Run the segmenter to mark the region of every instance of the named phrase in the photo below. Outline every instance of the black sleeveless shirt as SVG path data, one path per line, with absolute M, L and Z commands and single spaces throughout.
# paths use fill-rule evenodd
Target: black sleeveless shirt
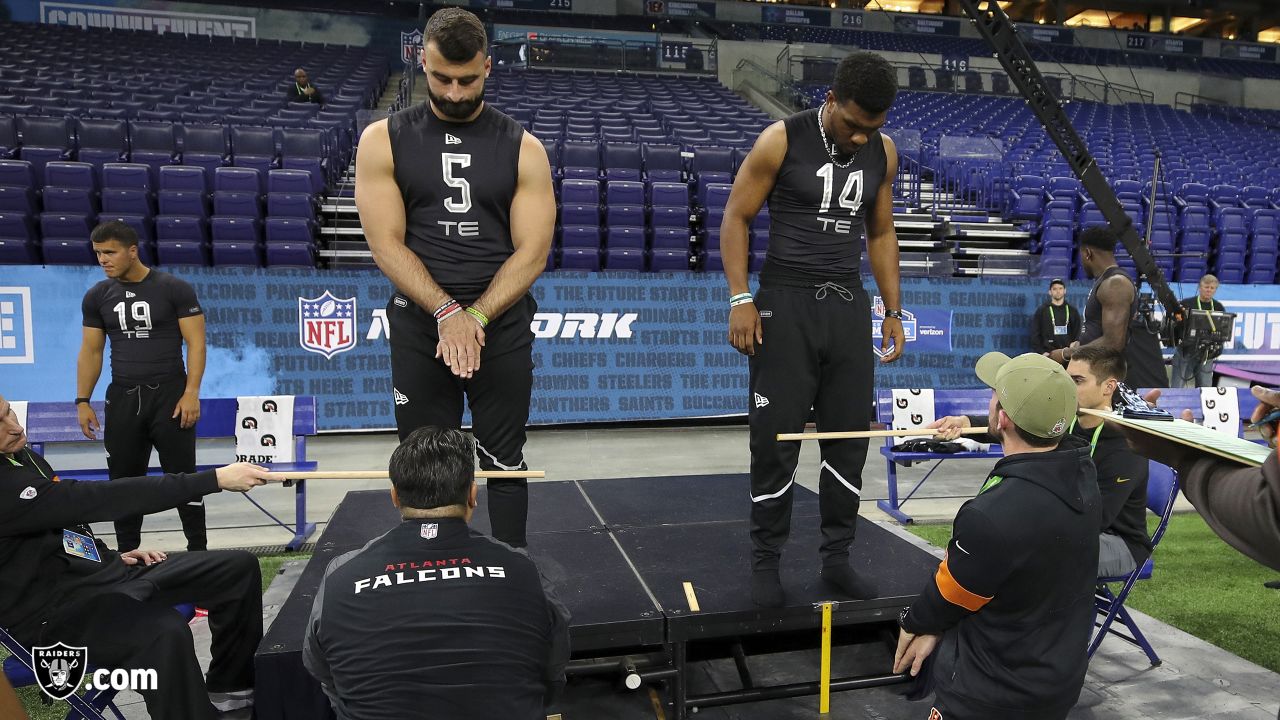
M 862 253 L 865 243 L 865 220 L 888 169 L 883 141 L 879 131 L 872 134 L 848 167 L 842 169 L 831 160 L 820 131 L 818 109 L 798 113 L 784 119 L 788 148 L 768 201 L 771 224 L 767 256 L 762 281 L 773 275 L 800 276 L 817 280 L 859 285 Z
M 1168 388 L 1168 381 L 1157 336 L 1148 331 L 1138 314 L 1138 299 L 1135 287 L 1135 295 L 1130 308 L 1123 353 L 1128 368 L 1125 383 L 1132 388 Z M 1098 289 L 1104 281 L 1115 275 L 1121 275 L 1133 282 L 1119 266 L 1111 266 L 1096 280 L 1087 297 L 1081 334 L 1079 340 L 1082 345 L 1090 343 L 1103 335 L 1102 320 L 1102 306 L 1096 295 Z
M 510 231 L 510 208 L 517 184 L 520 147 L 524 129 L 520 124 L 486 103 L 478 118 L 468 123 L 445 122 L 436 117 L 427 101 L 394 114 L 387 120 L 396 180 L 404 200 L 406 216 L 406 245 L 419 256 L 433 279 L 456 300 L 468 305 L 483 293 L 500 267 L 514 252 Z

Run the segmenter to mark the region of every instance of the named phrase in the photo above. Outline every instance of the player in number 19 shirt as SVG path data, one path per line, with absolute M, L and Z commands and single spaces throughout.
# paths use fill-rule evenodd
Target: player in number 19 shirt
M 89 400 L 101 372 L 105 340 L 111 340 L 111 382 L 107 389 L 104 440 L 111 479 L 146 476 L 153 446 L 165 473 L 195 473 L 196 423 L 200 416 L 199 391 L 205 364 L 205 325 L 203 312 L 191 286 L 180 278 L 146 267 L 138 258 L 138 235 L 129 225 L 114 221 L 101 224 L 91 234 L 93 248 L 108 278 L 91 287 L 83 299 L 83 338 L 77 364 L 77 409 L 83 434 L 93 440 L 100 425 Z M 201 497 L 178 507 L 189 552 L 207 549 L 205 510 Z M 139 548 L 143 516 L 115 521 L 118 551 L 125 552 Z M 182 347 L 187 344 L 187 363 L 184 369 Z
M 465 395 L 470 407 L 480 464 L 486 470 L 525 470 L 523 451 L 532 385 L 531 322 L 537 304 L 528 291 L 545 266 L 554 230 L 556 208 L 548 159 L 543 145 L 513 120 L 483 101 L 484 81 L 490 70 L 484 25 L 471 13 L 458 7 L 437 11 L 426 24 L 422 60 L 429 100 L 369 126 L 362 136 L 356 170 L 356 201 L 365 234 L 376 263 L 398 289 L 387 306 L 396 419 L 401 440 L 422 426 L 460 427 Z M 515 546 L 524 546 L 528 496 L 525 480 L 491 480 L 488 484 L 488 510 L 494 537 Z
M 752 595 L 759 606 L 780 606 L 784 599 L 779 578 L 780 553 L 790 531 L 791 491 L 798 468 L 799 444 L 777 441 L 776 434 L 801 431 L 812 409 L 820 431 L 868 430 L 872 412 L 874 367 L 871 340 L 871 306 L 860 276 L 863 235 L 884 309 L 881 362 L 895 361 L 903 351 L 897 238 L 894 230 L 892 184 L 899 164 L 894 143 L 879 131 L 896 94 L 896 72 L 885 60 L 869 52 L 856 52 L 841 61 L 823 105 L 779 121 L 763 131 L 735 179 L 722 224 L 721 245 L 730 294 L 730 343 L 750 358 L 751 537 L 754 545 Z M 866 439 L 821 440 L 822 463 L 819 478 L 822 578 L 844 593 L 863 599 L 876 590 L 849 565 L 868 443 Z M 748 293 L 748 227 L 768 199 L 771 219 L 768 251 L 757 295 Z

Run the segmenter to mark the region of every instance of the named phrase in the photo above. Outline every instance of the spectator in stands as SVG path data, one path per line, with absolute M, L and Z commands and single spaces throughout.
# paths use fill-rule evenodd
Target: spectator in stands
M 1119 430 L 1105 424 L 1095 416 L 1081 414 L 1070 422 L 1070 438 L 1064 441 L 1064 446 L 1088 446 L 1095 465 L 1101 499 L 1101 520 L 1099 542 L 1098 577 L 1114 577 L 1128 574 L 1150 556 L 1151 546 L 1146 527 L 1146 489 L 1149 472 L 1148 462 L 1130 450 Z M 1125 360 L 1119 350 L 1095 344 L 1077 349 L 1067 367 L 1067 372 L 1076 384 L 1078 407 L 1111 411 L 1117 386 L 1126 373 Z M 927 426 L 938 429 L 943 439 L 952 440 L 959 436 L 961 428 L 987 424 L 988 417 L 947 416 Z
M 1039 307 L 1033 316 L 1032 325 L 1032 351 L 1044 354 L 1069 346 L 1079 335 L 1082 321 L 1079 313 L 1065 300 L 1066 288 L 1063 279 L 1055 278 L 1050 281 L 1048 293 L 1050 299 Z
M 316 87 L 310 83 L 307 73 L 303 68 L 297 68 L 294 73 L 294 85 L 286 90 L 286 101 L 293 103 L 312 103 L 323 104 L 324 100 L 322 95 Z
M 1275 452 L 1271 453 L 1261 467 L 1243 467 L 1239 464 L 1196 449 L 1139 431 L 1121 427 L 1132 448 L 1138 453 L 1175 469 L 1184 494 L 1215 532 L 1227 543 L 1252 559 L 1274 570 L 1280 570 L 1280 463 Z M 1280 391 L 1254 386 L 1251 390 L 1259 403 L 1252 416 L 1252 422 L 1257 423 L 1270 413 L 1280 408 Z M 1276 447 L 1277 422 L 1270 422 L 1259 429 L 1270 447 Z M 1184 411 L 1183 419 L 1190 420 L 1190 411 Z
M 146 476 L 153 447 L 166 474 L 195 472 L 196 424 L 200 415 L 199 392 L 205 366 L 206 351 L 205 318 L 192 286 L 175 276 L 146 267 L 138 257 L 138 235 L 131 226 L 116 220 L 97 225 L 90 237 L 97 258 L 107 277 L 87 291 L 82 302 L 83 323 L 82 342 L 77 362 L 77 391 L 75 401 L 83 436 L 94 440 L 100 424 L 89 401 L 101 373 L 106 339 L 111 340 L 111 380 L 106 393 L 106 425 L 103 436 L 111 478 Z M 207 549 L 205 508 L 199 496 L 177 504 L 189 552 Z M 118 517 L 115 526 L 118 550 L 129 551 L 140 547 L 143 517 Z M 187 347 L 185 367 L 182 345 Z
M 89 524 L 162 509 L 219 491 L 245 492 L 270 478 L 263 468 L 242 463 L 191 474 L 116 479 L 110 482 L 86 482 L 60 478 L 46 460 L 27 446 L 25 432 L 4 397 L 0 396 L 0 624 L 26 646 L 62 643 L 87 649 L 89 663 L 98 668 L 153 669 L 158 673 L 157 689 L 141 691 L 151 718 L 212 719 L 217 711 L 235 710 L 252 704 L 255 652 L 262 633 L 261 578 L 256 557 L 240 550 L 167 555 L 142 549 L 117 554 L 94 536 Z M 203 677 L 186 621 L 172 605 L 193 602 L 208 608 L 213 652 L 207 678 Z
M 1168 383 L 1158 337 L 1147 327 L 1147 320 L 1139 312 L 1139 301 L 1133 281 L 1115 262 L 1115 251 L 1119 238 L 1110 227 L 1099 226 L 1086 229 L 1079 236 L 1079 251 L 1081 263 L 1089 277 L 1097 279 L 1086 300 L 1082 332 L 1078 342 L 1049 354 L 1052 359 L 1066 365 L 1077 347 L 1094 343 L 1123 350 L 1128 370 L 1124 383 L 1132 388 L 1165 388 Z
M 427 100 L 366 127 L 356 162 L 355 200 L 374 260 L 397 289 L 387 306 L 396 422 L 401 440 L 423 425 L 461 427 L 464 395 L 470 407 L 482 469 L 522 469 L 533 378 L 531 323 L 536 304 L 529 290 L 545 268 L 555 231 L 556 205 L 551 171 L 545 146 L 517 122 L 484 101 L 484 86 L 490 67 L 486 30 L 475 14 L 453 6 L 436 11 L 426 24 L 422 56 Z M 497 479 L 488 482 L 488 509 L 494 537 L 514 546 L 524 547 L 528 500 L 527 480 Z M 423 162 L 426 157 L 443 158 L 444 164 Z
M 417 429 L 394 451 L 390 461 L 391 501 L 400 511 L 403 523 L 365 547 L 332 560 L 315 597 L 303 650 L 303 662 L 328 695 L 339 720 L 354 718 L 422 717 L 426 707 L 432 717 L 540 720 L 563 686 L 569 651 L 568 616 L 527 554 L 468 527 L 478 497 L 474 476 L 474 441 L 461 430 L 430 426 Z
M 752 593 L 756 605 L 778 607 L 785 602 L 779 576 L 782 549 L 790 531 L 792 488 L 798 466 L 799 445 L 775 440 L 778 433 L 800 431 L 813 410 L 820 430 L 867 430 L 871 420 L 874 381 L 870 299 L 860 277 L 863 236 L 880 297 L 883 335 L 878 352 L 884 364 L 899 359 L 905 346 L 892 189 L 899 160 L 893 140 L 880 132 L 897 92 L 897 72 L 887 61 L 871 52 L 854 52 L 841 61 L 822 105 L 776 122 L 763 131 L 736 176 L 721 225 L 721 245 L 730 298 L 729 342 L 750 359 L 750 398 Z M 876 589 L 849 565 L 868 443 L 865 439 L 823 441 L 819 488 L 822 519 L 822 579 L 840 592 L 856 598 L 873 598 Z M 770 210 L 769 244 L 756 297 L 748 291 L 748 230 L 767 198 Z
M 994 351 L 983 356 L 975 367 L 979 378 L 992 388 L 989 431 L 1000 439 L 1005 454 L 976 495 L 959 509 L 946 555 L 933 580 L 900 617 L 901 630 L 893 670 L 918 675 L 926 658 L 934 658 L 925 678 L 935 683 L 934 717 L 950 720 L 1062 720 L 1077 702 L 1088 664 L 1086 647 L 1093 625 L 1101 505 L 1094 466 L 1087 447 L 1060 445 L 1076 412 L 1076 388 L 1064 368 L 1041 355 L 1030 353 L 1012 359 Z
M 1221 346 L 1212 346 L 1208 347 L 1199 345 L 1193 339 L 1189 342 L 1185 341 L 1176 348 L 1172 358 L 1171 387 L 1179 388 L 1188 387 L 1213 387 L 1213 370 L 1214 360 L 1221 351 Z M 1199 281 L 1197 295 L 1182 300 L 1181 304 L 1185 311 L 1198 310 L 1214 312 L 1225 312 L 1225 307 L 1213 297 L 1220 283 L 1215 275 L 1205 274 Z

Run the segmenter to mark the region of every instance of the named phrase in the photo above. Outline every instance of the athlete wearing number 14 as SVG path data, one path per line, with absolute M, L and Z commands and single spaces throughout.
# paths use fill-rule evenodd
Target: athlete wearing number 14
M 397 289 L 387 307 L 396 421 L 401 440 L 422 426 L 460 427 L 464 396 L 470 406 L 480 466 L 488 471 L 526 469 L 523 451 L 532 385 L 531 323 L 536 304 L 528 291 L 546 265 L 554 230 L 556 208 L 549 163 L 543 145 L 512 119 L 483 102 L 484 83 L 491 67 L 485 26 L 471 13 L 457 7 L 437 11 L 426 24 L 422 60 L 429 100 L 369 126 L 362 136 L 356 170 L 356 204 L 374 259 Z M 525 480 L 494 480 L 488 483 L 487 504 L 494 537 L 515 546 L 524 546 L 528 496 Z
M 896 94 L 896 71 L 883 59 L 873 53 L 859 52 L 842 59 L 823 105 L 779 121 L 762 132 L 735 179 L 721 227 L 723 260 L 730 293 L 730 343 L 750 358 L 751 539 L 753 543 L 752 598 L 761 606 L 780 606 L 785 601 L 779 578 L 780 556 L 790 528 L 792 489 L 798 470 L 799 444 L 777 441 L 776 434 L 802 431 L 812 411 L 820 431 L 869 430 L 874 372 L 870 302 L 861 280 L 863 237 L 885 311 L 882 323 L 881 362 L 897 360 L 903 350 L 897 240 L 893 223 L 892 183 L 899 163 L 893 142 L 879 131 Z M 876 591 L 850 562 L 868 441 L 850 439 L 822 442 L 819 484 L 822 578 L 845 594 L 864 599 Z M 770 214 L 768 247 L 758 293 L 753 298 L 748 289 L 748 228 L 767 198 Z

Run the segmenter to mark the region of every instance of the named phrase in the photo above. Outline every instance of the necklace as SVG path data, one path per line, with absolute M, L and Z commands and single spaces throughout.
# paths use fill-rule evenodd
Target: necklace
M 856 148 L 853 153 L 847 161 L 842 163 L 838 160 L 837 151 L 834 145 L 829 142 L 825 132 L 823 119 L 827 103 L 825 103 L 820 107 L 818 119 L 819 128 L 824 147 L 835 166 L 843 169 L 849 167 L 856 159 L 859 151 L 861 147 Z

